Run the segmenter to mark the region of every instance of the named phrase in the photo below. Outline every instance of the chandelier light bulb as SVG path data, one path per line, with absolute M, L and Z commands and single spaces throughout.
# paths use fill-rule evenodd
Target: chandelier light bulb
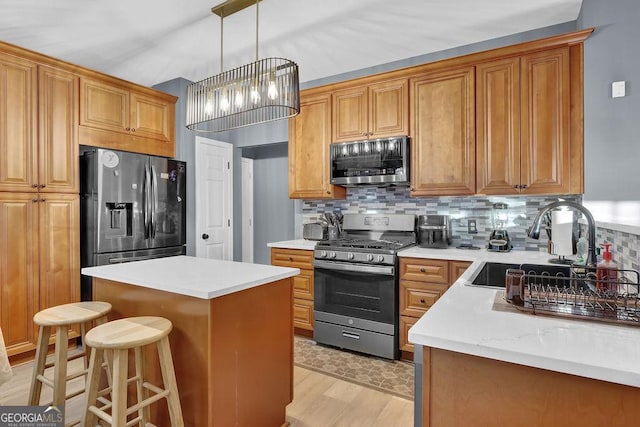
M 230 106 L 228 95 L 225 90 L 225 93 L 221 96 L 220 103 L 220 109 L 225 112 L 226 112 L 229 110 Z
M 213 102 L 211 93 L 208 93 L 207 98 L 204 109 L 205 114 L 207 115 L 211 115 L 213 112 Z
M 241 108 L 242 107 L 244 103 L 244 99 L 243 95 L 241 91 L 236 91 L 235 99 L 234 103 L 237 108 Z
M 254 105 L 259 103 L 261 99 L 261 97 L 257 87 L 254 86 L 251 91 L 251 95 L 250 93 L 251 100 Z
M 275 100 L 278 96 L 278 91 L 276 86 L 275 81 L 271 80 L 269 82 L 268 89 L 267 93 L 269 98 L 272 100 Z

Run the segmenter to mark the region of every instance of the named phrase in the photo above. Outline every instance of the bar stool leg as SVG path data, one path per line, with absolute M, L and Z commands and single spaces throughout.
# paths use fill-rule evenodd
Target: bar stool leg
M 136 383 L 137 391 L 137 396 L 138 402 L 144 401 L 148 396 L 148 391 L 143 385 L 146 370 L 144 354 L 141 347 L 137 347 L 134 349 L 135 357 L 135 363 L 136 375 L 139 379 Z M 145 427 L 150 418 L 150 407 L 148 405 L 138 410 L 138 414 L 141 419 L 141 425 Z
M 182 414 L 177 385 L 172 357 L 168 337 L 164 336 L 157 344 L 162 376 L 165 389 L 169 390 L 169 394 L 167 397 L 168 408 L 172 427 L 183 427 L 184 423 Z
M 128 357 L 128 349 L 115 349 L 113 352 L 113 376 L 112 399 L 112 427 L 126 427 L 127 398 L 127 379 Z
M 99 384 L 102 367 L 102 363 L 97 361 L 102 361 L 104 358 L 103 350 L 92 348 L 90 354 L 90 358 L 86 392 L 86 396 L 87 402 L 85 406 L 86 410 L 84 417 L 84 427 L 94 427 L 97 423 L 97 416 L 88 410 L 90 406 L 97 406 L 97 401 Z
M 35 360 L 33 376 L 31 384 L 28 403 L 32 406 L 39 405 L 42 387 L 42 383 L 37 377 L 40 375 L 44 375 L 44 368 L 45 366 L 49 340 L 51 332 L 51 328 L 47 326 L 40 326 L 37 346 Z
M 54 375 L 53 406 L 63 406 L 64 408 L 66 397 L 67 358 L 68 354 L 68 325 L 56 327 L 56 333 Z

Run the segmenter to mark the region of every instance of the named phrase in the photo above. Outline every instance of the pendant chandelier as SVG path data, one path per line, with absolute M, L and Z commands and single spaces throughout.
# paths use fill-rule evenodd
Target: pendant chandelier
M 220 17 L 220 73 L 200 81 L 190 84 L 187 88 L 187 104 L 186 127 L 197 132 L 217 132 L 290 117 L 299 114 L 299 84 L 297 64 L 287 59 L 274 57 L 258 60 L 258 30 L 259 0 L 229 0 L 211 9 L 212 12 Z M 223 22 L 226 17 L 256 3 L 256 61 L 227 71 L 223 69 Z

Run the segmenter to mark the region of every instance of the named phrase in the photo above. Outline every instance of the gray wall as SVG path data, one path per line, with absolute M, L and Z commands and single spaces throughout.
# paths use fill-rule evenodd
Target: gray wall
M 288 170 L 287 143 L 282 143 L 263 146 L 242 148 L 243 157 L 254 158 L 254 263 L 270 264 L 270 251 L 266 244 L 276 241 L 289 240 L 294 238 L 294 201 L 288 198 Z
M 584 0 L 578 23 L 579 28 L 596 27 L 595 32 L 585 41 L 584 74 L 585 194 L 585 201 L 640 201 L 638 170 L 640 163 L 640 97 L 636 94 L 633 78 L 640 76 L 640 0 Z M 626 80 L 627 96 L 622 98 L 611 98 L 611 83 L 618 80 Z

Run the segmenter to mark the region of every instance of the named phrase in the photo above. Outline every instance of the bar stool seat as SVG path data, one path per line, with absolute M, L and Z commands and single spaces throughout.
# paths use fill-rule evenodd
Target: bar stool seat
M 93 322 L 100 325 L 107 321 L 106 315 L 112 308 L 111 304 L 105 302 L 87 301 L 60 305 L 48 308 L 35 314 L 33 320 L 39 327 L 39 333 L 32 379 L 29 396 L 29 405 L 40 405 L 40 401 L 42 386 L 44 384 L 53 388 L 53 399 L 50 405 L 57 406 L 63 406 L 66 400 L 83 393 L 84 388 L 67 396 L 66 389 L 67 382 L 71 380 L 87 374 L 88 362 L 85 357 L 84 370 L 67 376 L 67 362 L 86 356 L 84 351 L 68 356 L 68 332 L 70 327 L 74 325 L 80 325 L 83 342 L 87 330 L 91 328 Z M 52 328 L 55 328 L 56 337 L 54 358 L 52 362 L 47 363 L 46 360 Z M 44 370 L 50 367 L 54 368 L 53 380 L 44 376 Z
M 168 319 L 152 316 L 142 316 L 116 320 L 97 326 L 86 334 L 86 342 L 91 349 L 84 426 L 95 426 L 98 418 L 116 427 L 130 426 L 139 423 L 145 426 L 149 419 L 149 405 L 166 397 L 172 426 L 184 426 L 168 336 L 172 329 L 172 324 Z M 153 343 L 157 344 L 164 389 L 149 383 L 145 377 L 145 360 L 143 352 L 145 346 Z M 111 355 L 112 371 L 111 387 L 98 392 L 101 370 L 101 361 L 106 350 Z M 137 404 L 127 407 L 127 384 L 132 381 L 136 382 Z M 131 348 L 135 351 L 135 376 L 128 379 L 128 352 Z M 98 402 L 106 403 L 102 396 L 111 393 L 111 401 L 98 408 Z M 127 421 L 127 417 L 137 411 L 137 418 Z M 149 398 L 148 391 L 156 393 Z

